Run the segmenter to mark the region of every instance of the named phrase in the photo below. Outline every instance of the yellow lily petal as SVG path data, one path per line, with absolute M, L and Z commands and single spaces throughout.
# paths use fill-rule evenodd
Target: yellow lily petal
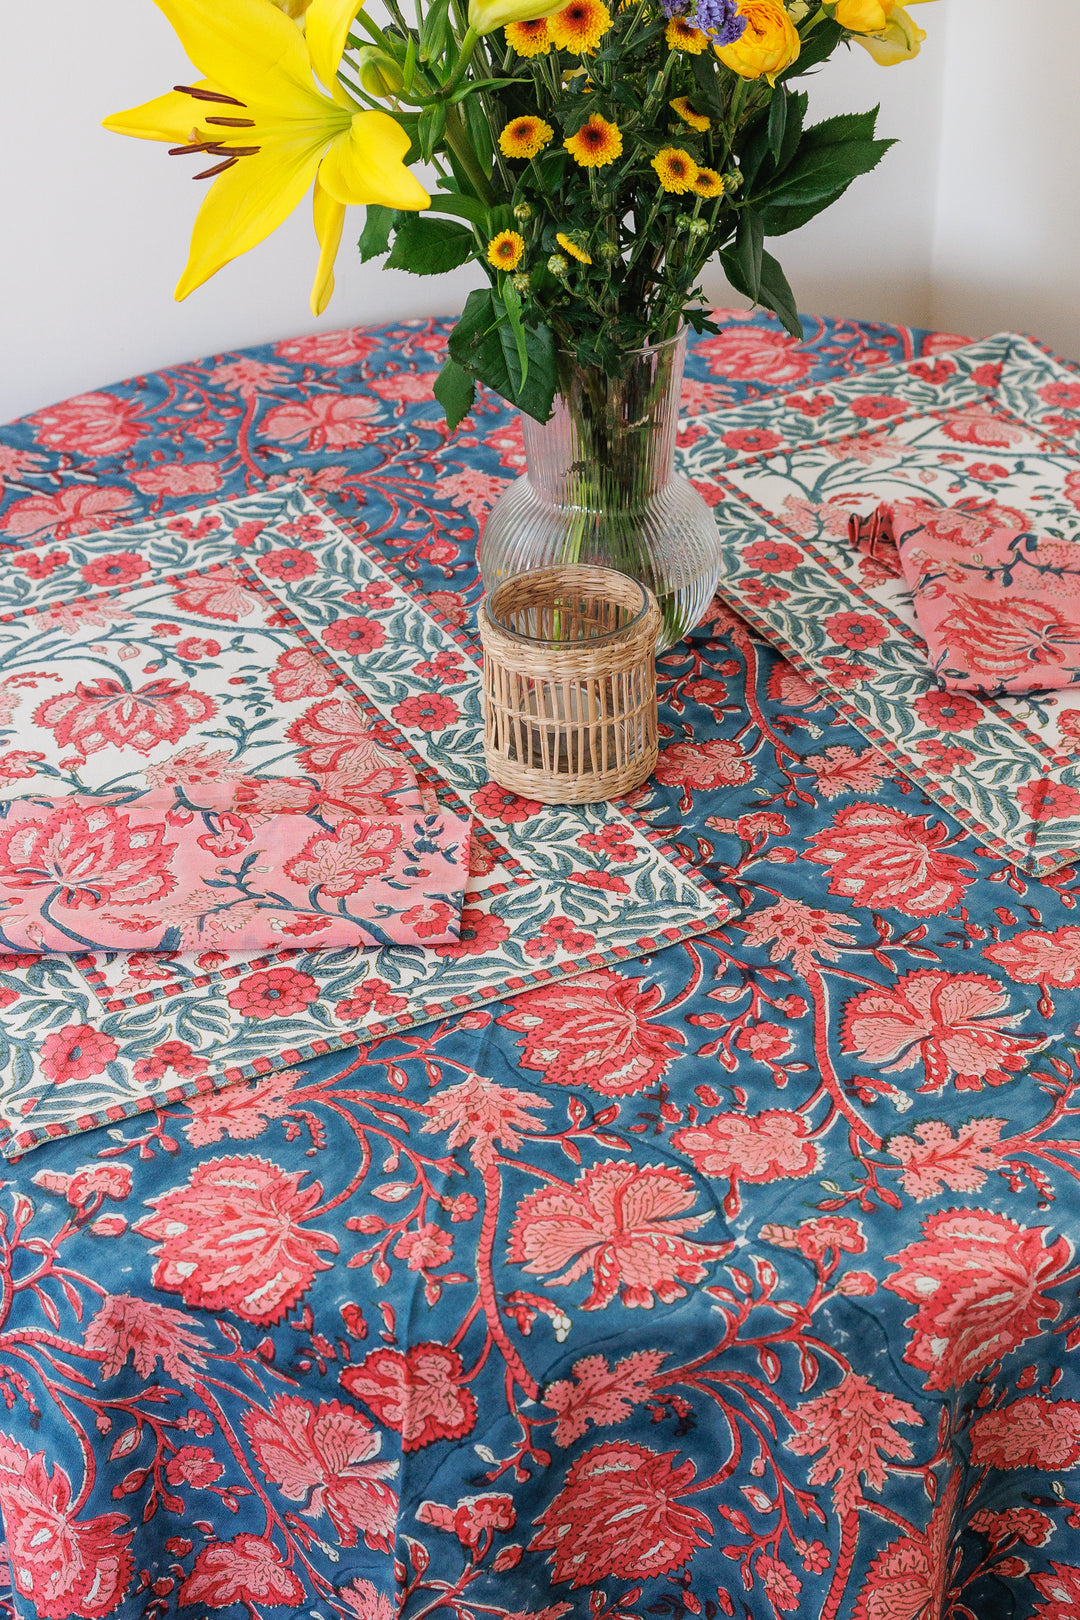
M 896 65 L 918 55 L 927 35 L 908 15 L 903 6 L 895 5 L 891 13 L 886 29 L 876 35 L 854 35 L 854 41 L 865 49 L 882 66 Z
M 402 161 L 410 147 L 410 138 L 389 114 L 379 111 L 362 111 L 353 116 L 350 129 L 335 137 L 319 170 L 319 180 L 332 197 L 342 204 L 376 204 L 401 209 L 418 210 L 430 206 L 430 197 Z
M 198 130 L 199 138 L 212 138 L 202 126 L 206 113 L 227 112 L 228 108 L 200 101 L 176 90 L 133 108 L 113 114 L 103 120 L 103 127 L 115 133 L 180 145 L 188 144 L 194 131 Z M 208 88 L 208 80 L 197 83 L 197 88 Z
M 246 157 L 215 180 L 196 218 L 188 263 L 176 290 L 176 299 L 181 300 L 223 266 L 267 238 L 298 205 L 315 176 L 326 136 L 321 130 L 313 135 L 268 141 L 257 154 Z
M 468 25 L 482 35 L 514 22 L 527 22 L 551 15 L 565 4 L 565 0 L 469 0 Z
M 320 81 L 329 89 L 334 88 L 337 73 L 351 24 L 361 8 L 362 0 L 312 0 L 306 15 L 306 38 L 313 68 Z
M 313 314 L 319 316 L 325 311 L 333 294 L 335 282 L 334 266 L 342 235 L 346 211 L 345 206 L 331 197 L 316 178 L 313 199 L 314 225 L 320 248 L 320 257 L 311 294 L 310 306 Z
M 301 29 L 269 0 L 155 0 L 173 26 L 187 55 L 202 73 L 236 97 L 253 106 L 270 105 L 280 114 L 302 117 L 325 106 L 312 80 L 308 50 Z

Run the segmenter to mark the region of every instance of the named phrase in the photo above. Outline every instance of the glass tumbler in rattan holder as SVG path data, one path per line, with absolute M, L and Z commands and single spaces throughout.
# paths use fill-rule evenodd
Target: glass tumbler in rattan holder
M 480 605 L 479 626 L 484 655 L 485 755 L 489 773 L 498 784 L 522 796 L 550 804 L 596 803 L 627 793 L 651 775 L 657 760 L 657 708 L 655 654 L 662 616 L 650 589 L 612 569 L 569 565 L 527 571 L 503 582 Z

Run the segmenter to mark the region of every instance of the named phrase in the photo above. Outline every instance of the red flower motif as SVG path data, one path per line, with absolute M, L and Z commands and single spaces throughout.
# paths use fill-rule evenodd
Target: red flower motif
M 787 573 L 804 562 L 803 554 L 795 547 L 786 543 L 765 540 L 754 543 L 745 549 L 743 556 L 744 562 L 753 568 L 768 574 Z
M 521 1067 L 542 1071 L 546 1083 L 570 1086 L 583 1084 L 605 1096 L 625 1096 L 644 1090 L 662 1078 L 684 1039 L 680 1032 L 666 1025 L 652 1022 L 650 1016 L 664 1000 L 660 986 L 646 986 L 603 968 L 555 986 L 547 986 L 512 1001 L 497 1020 L 500 1025 L 521 1033 Z
M 755 326 L 745 326 L 726 330 L 717 336 L 704 339 L 695 346 L 695 357 L 704 360 L 712 373 L 725 378 L 753 379 L 776 384 L 796 383 L 805 380 L 812 367 L 812 359 L 797 342 L 786 334 Z
M 909 408 L 907 402 L 895 397 L 884 395 L 866 395 L 854 399 L 850 406 L 852 413 L 865 419 L 878 420 L 885 420 L 891 417 L 904 414 Z
M 864 650 L 879 646 L 886 637 L 886 627 L 873 615 L 852 611 L 845 611 L 833 615 L 825 620 L 825 630 L 836 643 L 851 650 Z
M 263 1134 L 271 1119 L 280 1118 L 288 1113 L 298 1072 L 284 1070 L 250 1084 L 234 1084 L 193 1099 L 188 1104 L 190 1119 L 184 1128 L 189 1143 L 194 1147 L 202 1147 L 216 1143 L 227 1137 L 233 1140 L 251 1140 Z
M 528 819 L 544 809 L 540 802 L 523 798 L 492 782 L 475 791 L 472 796 L 473 807 L 477 814 L 488 819 L 497 819 L 504 824 L 513 825 Z
M 188 683 L 167 679 L 152 680 L 136 690 L 104 676 L 89 683 L 79 682 L 74 691 L 49 697 L 34 710 L 34 723 L 52 729 L 61 748 L 71 747 L 82 759 L 108 746 L 131 749 L 146 755 L 163 742 L 175 743 L 194 726 L 212 717 L 218 710 L 213 699 L 192 689 Z
M 583 1310 L 603 1309 L 622 1291 L 622 1304 L 628 1308 L 651 1308 L 656 1297 L 667 1304 L 686 1295 L 685 1283 L 695 1284 L 705 1279 L 708 1264 L 726 1257 L 732 1244 L 691 1242 L 683 1236 L 709 1221 L 710 1214 L 689 1215 L 698 1191 L 692 1179 L 683 1172 L 667 1166 L 638 1166 L 608 1161 L 582 1173 L 572 1188 L 546 1187 L 527 1196 L 518 1207 L 509 1240 L 508 1258 L 534 1276 L 566 1268 L 561 1275 L 551 1279 L 551 1286 L 567 1285 L 591 1271 L 592 1290 L 582 1303 Z
M 1041 822 L 1076 816 L 1080 811 L 1080 792 L 1071 786 L 1044 778 L 1036 782 L 1024 785 L 1017 791 L 1016 798 L 1019 805 L 1034 821 Z
M 402 914 L 401 923 L 411 929 L 419 939 L 437 939 L 445 941 L 454 937 L 457 918 L 455 911 L 446 903 L 428 899 L 417 904 Z
M 411 1452 L 440 1440 L 459 1440 L 473 1431 L 478 1409 L 473 1395 L 461 1381 L 464 1366 L 458 1352 L 440 1343 L 420 1342 L 409 1346 L 407 1352 L 381 1348 L 369 1354 L 360 1365 L 347 1368 L 341 1374 L 341 1385 L 370 1408 L 379 1422 L 394 1428 L 402 1435 L 404 1452 Z
M 443 729 L 461 718 L 460 711 L 453 699 L 437 693 L 431 693 L 407 698 L 396 704 L 391 710 L 392 717 L 402 726 L 417 728 L 429 733 Z
M 1004 967 L 1010 978 L 1019 983 L 1050 985 L 1057 988 L 1080 988 L 1080 927 L 1065 926 L 1051 932 L 1033 930 L 1016 933 L 1009 942 L 987 946 L 984 952 L 986 959 Z
M 335 450 L 356 448 L 368 442 L 381 431 L 379 424 L 381 409 L 378 402 L 361 394 L 333 392 L 282 405 L 270 411 L 262 422 L 262 431 L 268 439 L 286 443 L 300 443 L 300 448 L 309 452 L 325 449 Z
M 204 1605 L 217 1610 L 244 1603 L 253 1613 L 255 1604 L 298 1608 L 304 1600 L 304 1589 L 294 1573 L 286 1566 L 271 1541 L 244 1532 L 229 1542 L 213 1542 L 198 1553 L 191 1572 L 179 1588 L 178 1601 L 181 1606 Z
M 972 762 L 975 756 L 968 748 L 955 744 L 950 744 L 939 738 L 928 738 L 918 742 L 917 749 L 927 767 L 931 770 L 947 775 L 959 768 Z
M 752 773 L 751 761 L 744 756 L 736 742 L 723 739 L 710 739 L 701 743 L 683 742 L 666 748 L 660 755 L 654 778 L 659 783 L 682 788 L 681 808 L 687 810 L 692 806 L 691 793 L 696 790 L 709 791 L 721 786 L 739 786 L 748 781 Z
M 971 1430 L 972 1462 L 975 1467 L 994 1467 L 1000 1469 L 1036 1468 L 1056 1473 L 1073 1468 L 1080 1460 L 1080 1403 L 1067 1400 L 1053 1401 L 1040 1396 L 1026 1396 L 1005 1407 L 979 1414 Z
M 187 1445 L 181 1447 L 168 1461 L 165 1472 L 167 1481 L 175 1487 L 186 1484 L 196 1488 L 204 1488 L 216 1483 L 224 1473 L 223 1466 L 208 1448 Z
M 385 643 L 385 633 L 380 623 L 365 616 L 355 615 L 335 620 L 323 632 L 323 639 L 330 648 L 359 657 L 380 647 Z
M 764 1063 L 777 1063 L 791 1051 L 791 1035 L 783 1026 L 766 1022 L 761 1022 L 743 1027 L 736 1038 L 735 1046 L 750 1053 L 752 1057 Z
M 0 1503 L 14 1587 L 20 1599 L 32 1606 L 41 1620 L 97 1620 L 113 1611 L 125 1598 L 134 1566 L 129 1547 L 133 1535 L 126 1517 L 116 1512 L 82 1520 L 75 1517 L 70 1476 L 57 1464 L 50 1474 L 44 1451 L 32 1454 L 16 1442 L 0 1437 Z
M 772 1555 L 760 1554 L 754 1564 L 754 1571 L 766 1592 L 773 1607 L 778 1612 L 790 1612 L 799 1609 L 802 1583 L 786 1563 Z
M 40 442 L 55 449 L 92 457 L 118 457 L 132 449 L 144 435 L 140 420 L 141 408 L 139 401 L 128 401 L 106 392 L 92 392 L 73 397 L 38 412 L 28 418 Z
M 337 683 L 337 676 L 304 646 L 284 650 L 279 656 L 274 668 L 269 675 L 270 684 L 276 698 L 282 702 L 293 702 L 307 698 L 316 698 L 332 693 Z
M 891 987 L 865 990 L 847 1002 L 842 1029 L 842 1051 L 883 1066 L 886 1073 L 902 1072 L 922 1065 L 926 1074 L 919 1092 L 937 1092 L 951 1080 L 957 1090 L 980 1090 L 986 1085 L 1002 1085 L 1024 1070 L 1031 1055 L 1046 1048 L 1047 1038 L 1023 1037 L 1009 1033 L 1026 1014 L 1008 1014 L 1009 996 L 995 980 L 976 974 L 951 975 L 943 970 L 927 969 L 910 972 Z
M 892 773 L 893 769 L 888 760 L 874 749 L 856 750 L 842 744 L 829 746 L 822 755 L 806 756 L 803 762 L 807 768 L 815 773 L 817 791 L 830 800 L 845 793 L 875 791 Z
M 13 504 L 0 522 L 0 530 L 17 537 L 27 537 L 47 534 L 57 540 L 62 540 L 76 535 L 110 527 L 133 504 L 130 492 L 124 489 L 75 484 L 52 495 L 38 494 Z
M 801 1179 L 814 1173 L 820 1165 L 820 1148 L 809 1138 L 806 1122 L 799 1114 L 786 1110 L 767 1110 L 756 1115 L 718 1114 L 703 1124 L 686 1127 L 674 1133 L 672 1145 L 689 1156 L 698 1172 L 706 1176 L 726 1179 L 730 1183 L 729 1212 L 737 1207 L 735 1195 L 738 1183 L 762 1184 L 784 1179 Z
M 394 1255 L 406 1260 L 409 1270 L 425 1273 L 449 1262 L 453 1257 L 453 1243 L 451 1238 L 433 1223 L 425 1223 L 415 1230 L 403 1232 L 398 1238 L 394 1246 Z
M 431 1501 L 422 1501 L 415 1516 L 421 1522 L 455 1534 L 463 1546 L 473 1551 L 480 1560 L 489 1549 L 495 1532 L 512 1529 L 516 1523 L 516 1512 L 512 1498 L 504 1493 L 486 1493 L 481 1495 L 460 1499 L 454 1508 Z
M 186 1386 L 192 1385 L 205 1364 L 203 1352 L 207 1347 L 192 1318 L 180 1311 L 129 1295 L 107 1295 L 87 1328 L 84 1344 L 85 1352 L 100 1359 L 100 1377 L 107 1379 L 117 1375 L 131 1355 L 134 1370 L 145 1383 L 153 1377 L 159 1359 L 164 1374 Z
M 1064 1236 L 1047 1241 L 1048 1228 L 1027 1228 L 1002 1215 L 980 1210 L 949 1210 L 930 1215 L 923 1224 L 923 1236 L 890 1258 L 900 1267 L 883 1285 L 918 1308 L 906 1324 L 914 1330 L 903 1359 L 927 1374 L 924 1388 L 942 1391 L 965 1385 L 1040 1332 L 1043 1324 L 1057 1319 L 1061 1307 L 1045 1292 L 1070 1263 L 1070 1245 Z
M 300 852 L 286 863 L 285 870 L 288 876 L 311 889 L 320 889 L 328 896 L 339 898 L 354 894 L 368 883 L 389 871 L 402 838 L 401 828 L 390 821 L 371 821 L 361 817 L 341 823 L 333 833 L 321 833 L 308 840 Z
M 783 441 L 779 435 L 767 429 L 733 430 L 723 436 L 723 443 L 736 450 L 748 453 L 766 453 L 780 446 Z
M 289 726 L 287 734 L 289 740 L 299 745 L 299 758 L 304 768 L 318 776 L 339 773 L 344 779 L 363 780 L 376 768 L 383 771 L 394 770 L 393 761 L 371 732 L 371 722 L 354 699 L 343 694 L 329 697 L 315 704 Z M 409 778 L 399 767 L 397 775 L 389 778 L 389 787 L 403 786 Z
M 813 833 L 807 841 L 806 858 L 829 869 L 829 894 L 842 896 L 861 906 L 887 906 L 913 917 L 938 916 L 955 906 L 978 871 L 972 863 L 941 849 L 951 836 L 945 824 L 907 814 L 889 805 L 860 802 L 838 809 L 830 826 Z
M 176 654 L 182 659 L 193 661 L 198 661 L 217 658 L 221 650 L 220 644 L 216 640 L 190 636 L 176 643 Z
M 285 966 L 257 972 L 243 979 L 228 995 L 229 1004 L 244 1016 L 250 1018 L 285 1018 L 301 1012 L 312 1002 L 318 999 L 318 989 L 313 977 Z
M 427 1117 L 421 1130 L 425 1134 L 447 1133 L 447 1146 L 451 1151 L 468 1143 L 474 1162 L 482 1166 L 494 1159 L 496 1142 L 511 1152 L 521 1147 L 522 1132 L 538 1131 L 541 1122 L 528 1110 L 550 1108 L 550 1103 L 534 1094 L 502 1086 L 478 1074 L 474 1074 L 457 1085 L 440 1089 L 423 1107 Z
M 943 431 L 947 437 L 957 443 L 969 444 L 985 448 L 1008 448 L 1023 441 L 1025 433 L 1021 427 L 996 415 L 989 409 L 979 406 L 971 406 L 955 413 L 945 423 Z
M 129 475 L 132 483 L 141 493 L 161 497 L 214 492 L 221 488 L 223 480 L 218 466 L 211 462 L 192 463 L 174 462 L 166 464 L 156 464 L 135 469 Z
M 615 1442 L 597 1445 L 578 1458 L 569 1470 L 565 1485 L 535 1522 L 542 1526 L 530 1544 L 529 1551 L 549 1551 L 554 1580 L 577 1587 L 592 1587 L 608 1577 L 637 1581 L 678 1571 L 698 1549 L 709 1545 L 714 1531 L 704 1512 L 677 1499 L 690 1488 L 696 1476 L 695 1464 L 688 1459 L 678 1464 L 676 1452 L 661 1453 L 638 1444 Z
M 461 955 L 484 955 L 498 951 L 510 935 L 510 930 L 502 920 L 488 912 L 467 906 L 462 909 L 459 941 L 455 944 L 437 945 L 431 947 L 438 956 Z
M 596 937 L 577 928 L 570 919 L 563 917 L 554 917 L 542 924 L 537 936 L 527 942 L 524 948 L 526 955 L 538 959 L 560 950 L 581 957 L 596 948 Z
M 44 1038 L 40 1048 L 40 1067 L 46 1078 L 58 1085 L 89 1078 L 105 1072 L 107 1065 L 117 1057 L 119 1050 L 117 1042 L 110 1036 L 96 1030 L 92 1025 L 68 1025 Z
M 960 693 L 950 692 L 930 692 L 916 699 L 914 709 L 925 725 L 949 732 L 972 730 L 981 722 L 985 712 L 982 705 Z
M 1032 1620 L 1073 1620 L 1080 1611 L 1080 1568 L 1052 1561 L 1049 1572 L 1031 1573 L 1031 1582 L 1044 1602 L 1034 1611 Z
M 912 1135 L 897 1134 L 888 1138 L 887 1149 L 904 1167 L 901 1178 L 904 1191 L 918 1200 L 939 1196 L 945 1187 L 958 1192 L 977 1192 L 981 1190 L 989 1174 L 1001 1165 L 1000 1137 L 1005 1121 L 983 1116 L 960 1125 L 955 1138 L 947 1124 L 940 1121 L 924 1121 L 915 1126 Z
M 354 995 L 339 1002 L 335 1009 L 335 1015 L 339 1021 L 347 1023 L 363 1021 L 372 1010 L 384 1016 L 389 1016 L 400 1011 L 408 1005 L 407 998 L 392 994 L 380 983 L 360 985 Z
M 298 580 L 309 577 L 317 571 L 318 564 L 311 553 L 298 547 L 276 548 L 255 559 L 259 570 L 268 577 L 286 581 Z
M 143 557 L 131 551 L 123 551 L 109 554 L 83 565 L 80 571 L 84 580 L 88 583 L 104 587 L 129 583 L 148 571 L 149 565 Z
M 0 882 L 10 889 L 49 889 L 58 895 L 63 906 L 96 908 L 108 902 L 125 904 L 152 902 L 171 892 L 177 882 L 167 865 L 177 845 L 164 843 L 166 829 L 161 823 L 145 823 L 133 828 L 129 816 L 110 807 L 60 804 L 42 820 L 25 820 L 0 827 Z
M 786 1444 L 797 1455 L 809 1457 L 823 1451 L 810 1471 L 809 1484 L 820 1485 L 834 1480 L 833 1497 L 835 1511 L 841 1516 L 856 1511 L 864 1499 L 860 1475 L 870 1489 L 881 1492 L 887 1481 L 886 1459 L 909 1462 L 913 1455 L 911 1444 L 899 1435 L 894 1425 L 921 1426 L 924 1420 L 913 1406 L 876 1387 L 860 1374 L 848 1373 L 835 1388 L 796 1409 L 796 1432 Z
M 374 1461 L 381 1448 L 381 1436 L 360 1412 L 337 1401 L 314 1404 L 295 1396 L 278 1395 L 267 1411 L 249 1410 L 241 1420 L 262 1471 L 290 1502 L 303 1503 L 301 1515 L 312 1520 L 327 1513 L 343 1547 L 357 1546 L 359 1531 L 368 1547 L 388 1553 L 392 1548 L 398 1508 L 397 1496 L 384 1482 L 398 1471 L 394 1461 Z
M 941 619 L 934 632 L 949 649 L 951 663 L 962 655 L 968 671 L 992 685 L 1023 689 L 1035 668 L 1047 674 L 1062 665 L 1056 685 L 1066 685 L 1080 658 L 1080 638 L 1075 621 L 1042 600 L 1011 594 L 997 602 L 956 590 L 950 594 L 950 609 Z M 1043 685 L 1055 683 L 1044 679 Z
M 131 1188 L 131 1171 L 127 1165 L 100 1163 L 82 1167 L 72 1173 L 49 1171 L 38 1172 L 33 1178 L 34 1184 L 50 1191 L 63 1194 L 70 1205 L 81 1210 L 100 1204 L 107 1197 L 120 1202 L 129 1195 Z
M 158 1242 L 153 1282 L 159 1290 L 179 1293 L 187 1305 L 212 1311 L 228 1309 L 245 1320 L 265 1325 L 278 1321 L 309 1288 L 316 1272 L 332 1266 L 319 1252 L 338 1253 L 338 1243 L 328 1232 L 304 1230 L 303 1224 L 322 1197 L 322 1185 L 316 1181 L 301 1190 L 302 1171 L 289 1173 L 258 1157 L 226 1157 L 197 1165 L 185 1186 L 169 1189 L 148 1201 L 154 1210 L 135 1225 L 135 1231 Z
M 179 611 L 237 623 L 261 607 L 260 599 L 240 574 L 228 566 L 208 572 L 203 578 L 189 578 L 183 589 L 177 591 L 173 599 L 176 607 Z
M 275 345 L 275 351 L 281 358 L 296 364 L 332 367 L 356 366 L 374 351 L 379 341 L 375 334 L 359 326 L 332 332 L 322 332 L 280 342 Z

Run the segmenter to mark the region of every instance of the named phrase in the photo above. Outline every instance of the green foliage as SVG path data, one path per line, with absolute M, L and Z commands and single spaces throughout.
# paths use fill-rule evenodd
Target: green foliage
M 555 336 L 548 326 L 520 326 L 522 348 L 504 302 L 494 290 L 475 290 L 470 294 L 463 314 L 450 336 L 450 357 L 463 372 L 485 384 L 526 414 L 541 422 L 549 418 L 557 384 Z
M 382 255 L 388 251 L 396 211 L 380 205 L 368 205 L 366 211 L 366 222 L 358 244 L 362 263 Z
M 423 213 L 399 213 L 396 217 L 393 248 L 386 262 L 387 268 L 401 269 L 420 275 L 442 274 L 466 262 L 474 254 L 476 243 L 472 230 L 454 221 Z
M 435 399 L 442 405 L 449 429 L 453 432 L 472 408 L 475 398 L 475 381 L 454 358 L 448 358 L 439 372 L 434 385 Z

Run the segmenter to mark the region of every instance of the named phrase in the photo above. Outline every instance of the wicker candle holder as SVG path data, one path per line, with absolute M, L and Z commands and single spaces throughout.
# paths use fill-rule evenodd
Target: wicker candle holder
M 503 582 L 479 607 L 479 628 L 484 652 L 485 754 L 491 778 L 510 791 L 551 805 L 598 802 L 630 792 L 652 772 L 658 759 L 655 653 L 662 615 L 650 590 L 614 570 L 588 566 L 564 566 L 528 571 Z

